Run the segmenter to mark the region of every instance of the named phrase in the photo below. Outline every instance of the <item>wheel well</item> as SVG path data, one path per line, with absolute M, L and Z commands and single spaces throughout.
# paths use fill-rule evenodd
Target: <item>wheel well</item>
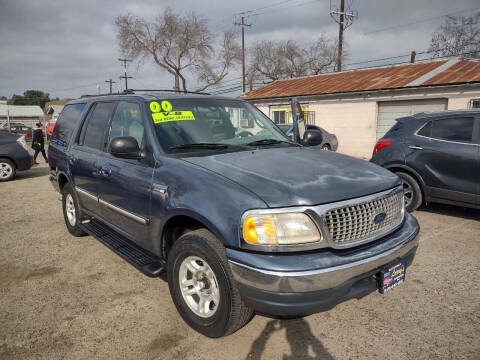
M 58 179 L 58 183 L 60 190 L 62 190 L 65 184 L 68 183 L 68 179 L 64 174 L 60 174 Z
M 188 216 L 175 216 L 167 222 L 163 230 L 162 241 L 162 255 L 165 260 L 174 242 L 183 235 L 188 232 L 200 229 L 201 228 L 208 228 L 203 224 L 197 220 Z
M 15 160 L 7 156 L 0 156 L 0 159 L 6 159 L 10 161 L 14 164 L 17 169 L 18 167 L 18 166 Z
M 423 183 L 417 175 L 413 172 L 405 168 L 401 167 L 397 167 L 393 166 L 394 167 L 389 167 L 388 170 L 394 172 L 394 173 L 398 172 L 402 172 L 407 174 L 413 177 L 417 182 L 418 183 L 422 193 L 422 197 L 425 202 L 425 196 L 423 187 Z

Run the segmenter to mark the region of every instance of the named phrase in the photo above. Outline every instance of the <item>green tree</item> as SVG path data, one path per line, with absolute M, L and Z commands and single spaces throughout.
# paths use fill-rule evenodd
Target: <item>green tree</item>
M 11 100 L 11 104 L 16 105 L 39 105 L 43 110 L 45 103 L 50 101 L 49 94 L 39 90 L 26 90 L 23 95 L 18 95 L 14 94 Z

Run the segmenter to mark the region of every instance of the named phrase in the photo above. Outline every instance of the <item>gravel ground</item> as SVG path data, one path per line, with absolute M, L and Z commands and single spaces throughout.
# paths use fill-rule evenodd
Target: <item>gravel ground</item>
M 191 330 L 178 315 L 170 297 L 167 284 L 163 280 L 147 278 L 92 237 L 76 238 L 69 235 L 64 224 L 59 197 L 47 180 L 48 168 L 43 164 L 19 175 L 15 181 L 0 184 L 0 305 L 0 359 L 280 359 L 372 359 L 377 358 L 400 359 L 480 359 L 480 294 L 478 281 L 480 258 L 480 211 L 436 205 L 432 205 L 414 213 L 421 223 L 420 247 L 414 262 L 407 272 L 406 282 L 385 295 L 374 293 L 360 300 L 351 300 L 330 311 L 295 320 L 282 321 L 256 316 L 244 328 L 232 335 L 221 339 L 208 339 Z

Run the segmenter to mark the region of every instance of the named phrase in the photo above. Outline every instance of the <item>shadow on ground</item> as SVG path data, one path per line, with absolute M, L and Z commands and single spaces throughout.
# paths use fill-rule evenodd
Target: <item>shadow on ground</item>
M 300 360 L 308 359 L 323 360 L 332 360 L 334 359 L 312 332 L 308 323 L 303 318 L 291 320 L 270 320 L 266 325 L 264 329 L 257 339 L 253 343 L 245 360 L 257 360 L 261 359 L 267 343 L 272 334 L 283 329 L 286 331 L 286 339 L 290 346 L 290 354 L 283 354 L 283 360 L 297 359 Z M 313 357 L 309 352 L 310 348 Z
M 431 203 L 426 206 L 424 205 L 416 211 L 428 212 L 442 215 L 458 217 L 466 219 L 480 220 L 480 209 L 465 208 L 465 207 L 451 205 Z
M 48 175 L 49 173 L 49 167 L 44 166 L 38 167 L 39 166 L 34 166 L 30 169 L 25 171 L 18 171 L 13 181 L 17 181 L 26 179 L 39 177 Z

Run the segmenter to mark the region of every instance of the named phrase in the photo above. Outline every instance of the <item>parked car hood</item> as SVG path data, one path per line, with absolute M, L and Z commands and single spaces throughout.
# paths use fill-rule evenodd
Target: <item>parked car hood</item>
M 374 164 L 345 155 L 304 147 L 275 148 L 257 149 L 250 151 L 216 154 L 217 155 L 184 158 L 184 160 L 210 170 L 228 178 L 256 194 L 271 207 L 277 207 L 321 204 L 363 196 L 389 189 L 400 184 L 399 178 L 394 174 Z

